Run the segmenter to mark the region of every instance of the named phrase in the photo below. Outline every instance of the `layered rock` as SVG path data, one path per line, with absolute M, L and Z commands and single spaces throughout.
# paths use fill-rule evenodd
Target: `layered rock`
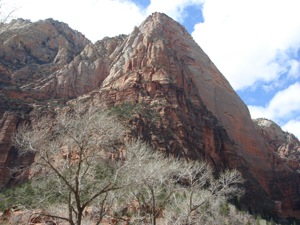
M 0 182 L 0 189 L 9 183 L 11 171 L 8 168 L 12 166 L 18 166 L 27 164 L 31 162 L 32 158 L 22 158 L 18 157 L 17 150 L 11 147 L 11 140 L 20 120 L 27 118 L 30 111 L 37 105 L 47 107 L 48 103 L 40 100 L 52 99 L 53 95 L 35 91 L 38 85 L 34 85 L 37 81 L 48 78 L 51 74 L 67 65 L 83 50 L 86 45 L 90 43 L 84 36 L 68 27 L 68 25 L 50 19 L 33 23 L 29 21 L 20 19 L 11 21 L 9 24 L 1 24 L 0 27 L 0 132 L 0 173 L 1 177 Z
M 47 77 L 52 72 L 58 68 L 68 63 L 77 55 L 78 55 L 89 42 L 83 35 L 69 28 L 67 24 L 61 23 L 50 19 L 33 23 L 29 21 L 19 19 L 7 24 L 1 24 L 0 31 L 0 55 L 1 61 L 0 65 L 1 77 L 1 82 L 15 85 L 16 86 L 27 85 L 41 78 Z
M 0 28 L 0 85 L 5 91 L 5 95 L 12 99 L 18 96 L 18 99 L 29 101 L 36 99 L 62 98 L 67 99 L 73 98 L 90 91 L 100 86 L 106 75 L 108 74 L 110 62 L 110 55 L 123 41 L 126 36 L 122 35 L 114 38 L 106 38 L 93 44 L 78 32 L 73 30 L 63 23 L 50 19 L 33 23 L 25 20 L 19 19 L 7 24 L 3 24 Z
M 12 142 L 12 137 L 16 129 L 16 126 L 18 119 L 13 113 L 6 112 L 2 117 L 0 121 L 0 184 L 4 184 L 8 182 L 10 180 L 9 161 L 9 155 Z
M 40 110 L 43 116 L 55 106 L 62 106 L 66 101 L 99 87 L 108 74 L 110 62 L 110 56 L 117 46 L 121 44 L 126 36 L 122 35 L 114 38 L 106 38 L 93 44 L 78 32 L 73 30 L 63 23 L 50 19 L 33 23 L 26 20 L 19 19 L 13 21 L 8 24 L 1 24 L 0 29 L 0 116 L 1 121 L 0 125 L 1 133 L 4 138 L 1 141 L 0 150 L 2 157 L 0 163 L 0 173 L 3 174 L 3 178 L 0 182 L 0 188 L 9 183 L 9 171 L 7 165 L 19 165 L 30 162 L 30 158 L 24 159 L 18 158 L 16 150 L 11 147 L 11 142 L 12 132 L 5 127 L 7 123 L 15 129 L 18 125 L 18 121 L 23 120 L 26 118 L 27 122 L 34 121 L 36 117 L 41 116 Z M 14 120 L 10 119 L 7 115 L 14 116 Z
M 130 121 L 134 132 L 167 153 L 197 159 L 205 159 L 211 161 L 217 168 L 222 169 L 227 167 L 239 169 L 247 179 L 247 193 L 245 197 L 250 210 L 266 211 L 280 214 L 284 216 L 300 217 L 300 210 L 299 206 L 300 200 L 298 193 L 300 177 L 296 170 L 275 154 L 273 149 L 257 131 L 246 106 L 234 91 L 224 77 L 181 25 L 175 22 L 165 15 L 156 13 L 151 16 L 139 27 L 135 29 L 119 48 L 112 54 L 116 60 L 112 61 L 111 69 L 99 92 L 93 92 L 92 97 L 94 104 L 105 104 L 110 107 L 128 102 L 135 104 L 145 104 L 149 109 L 158 113 L 159 119 L 154 122 L 141 113 Z
M 71 62 L 55 72 L 45 79 L 41 79 L 27 87 L 30 88 L 34 88 L 37 92 L 41 93 L 47 97 L 51 95 L 55 98 L 65 98 L 70 99 L 89 92 L 101 86 L 102 82 L 106 77 L 110 68 L 111 58 L 110 56 L 117 46 L 121 45 L 126 36 L 122 35 L 112 38 L 106 38 L 94 44 L 88 44 L 79 55 L 76 56 Z

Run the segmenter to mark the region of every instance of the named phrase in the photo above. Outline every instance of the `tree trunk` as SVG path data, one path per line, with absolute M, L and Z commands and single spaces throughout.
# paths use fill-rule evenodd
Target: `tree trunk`
M 78 211 L 77 220 L 77 225 L 81 225 L 83 213 L 83 209 L 79 209 Z
M 152 201 L 151 214 L 152 225 L 156 225 L 156 211 L 155 213 L 156 204 L 154 191 L 152 187 L 149 187 L 151 192 L 152 197 Z

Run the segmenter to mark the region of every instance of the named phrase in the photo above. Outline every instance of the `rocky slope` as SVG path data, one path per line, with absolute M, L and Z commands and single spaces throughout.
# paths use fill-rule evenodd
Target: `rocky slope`
M 287 132 L 285 132 L 274 122 L 270 120 L 262 118 L 254 119 L 254 123 L 258 125 L 256 129 L 258 130 L 258 131 L 263 137 L 266 143 L 272 147 L 280 158 L 287 161 L 290 166 L 299 172 L 300 166 L 299 168 L 300 156 L 300 143 L 298 139 L 292 134 Z
M 69 63 L 77 55 L 78 55 L 89 42 L 83 35 L 70 29 L 68 25 L 49 19 L 45 21 L 41 21 L 34 23 L 25 20 L 19 19 L 7 24 L 2 24 L 0 28 L 0 54 L 1 60 L 0 64 L 1 78 L 1 84 L 7 86 L 8 84 L 20 87 L 25 86 L 39 79 L 47 77 L 53 71 Z
M 132 135 L 139 136 L 157 148 L 169 154 L 195 159 L 205 159 L 215 165 L 217 169 L 238 168 L 247 180 L 246 186 L 247 190 L 244 200 L 250 210 L 268 214 L 278 214 L 283 217 L 300 217 L 300 198 L 299 194 L 300 176 L 298 172 L 299 160 L 293 158 L 293 164 L 275 151 L 284 144 L 283 140 L 272 134 L 267 135 L 251 120 L 248 109 L 232 88 L 225 78 L 182 26 L 162 13 L 155 13 L 148 18 L 128 36 L 120 36 L 113 38 L 106 38 L 96 43 L 92 44 L 77 32 L 71 30 L 63 24 L 48 20 L 32 24 L 25 21 L 15 21 L 6 27 L 1 27 L 0 42 L 0 67 L 2 89 L 1 90 L 2 101 L 8 106 L 17 100 L 16 107 L 9 111 L 17 112 L 15 108 L 21 108 L 24 115 L 31 115 L 27 119 L 34 120 L 41 99 L 50 107 L 54 101 L 48 101 L 54 98 L 58 101 L 76 97 L 85 103 L 112 108 L 127 123 Z M 6 166 L 14 160 L 8 162 L 8 155 L 13 151 L 8 140 L 15 129 L 19 118 L 15 113 L 4 113 L 7 109 L 6 105 L 2 110 L 0 145 L 1 157 L 1 172 L 5 178 L 0 185 L 7 184 Z M 54 31 L 47 33 L 48 28 L 28 29 L 32 26 L 37 27 L 46 25 L 61 33 L 64 41 L 54 40 L 44 43 L 38 39 L 40 33 L 51 36 Z M 21 46 L 16 57 L 12 48 L 3 47 L 7 41 L 20 34 L 26 35 L 7 46 Z M 39 43 L 29 51 L 23 46 L 29 46 L 22 44 L 30 37 L 37 37 L 35 43 Z M 49 50 L 49 54 L 37 54 L 34 50 L 40 48 L 42 52 Z M 270 139 L 279 141 L 275 145 L 270 143 Z M 52 46 L 53 41 L 58 44 L 56 48 Z M 7 48 L 5 55 L 1 50 Z M 27 164 L 30 160 L 24 160 Z
M 0 165 L 0 171 L 1 177 L 0 184 L 0 188 L 8 184 L 10 179 L 8 165 L 22 165 L 22 163 L 30 162 L 31 159 L 16 159 L 17 153 L 11 146 L 11 139 L 14 132 L 20 121 L 34 122 L 38 117 L 52 110 L 53 107 L 61 106 L 70 99 L 98 88 L 108 73 L 110 62 L 110 55 L 122 42 L 127 37 L 123 35 L 113 38 L 105 38 L 97 43 L 93 44 L 80 33 L 71 29 L 66 24 L 50 19 L 34 23 L 22 19 L 18 19 L 6 24 L 0 24 L 0 133 L 0 150 L 1 154 Z
M 0 155 L 0 188 L 8 183 L 10 179 L 10 172 L 8 169 L 9 165 L 20 165 L 24 162 L 30 162 L 31 159 L 16 159 L 17 153 L 15 149 L 11 148 L 11 138 L 20 120 L 22 120 L 26 117 L 30 117 L 29 112 L 33 109 L 35 105 L 45 106 L 46 102 L 41 100 L 54 98 L 52 94 L 48 95 L 44 93 L 36 91 L 37 85 L 32 85 L 41 80 L 46 79 L 54 73 L 70 63 L 84 48 L 90 41 L 85 38 L 82 34 L 71 29 L 65 24 L 50 19 L 33 23 L 21 19 L 17 19 L 8 24 L 1 24 L 0 27 Z

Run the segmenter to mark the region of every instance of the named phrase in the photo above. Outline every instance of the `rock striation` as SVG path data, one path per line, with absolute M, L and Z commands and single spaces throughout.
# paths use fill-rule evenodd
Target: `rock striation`
M 169 154 L 196 159 L 206 159 L 220 169 L 227 167 L 239 169 L 248 180 L 247 187 L 248 192 L 245 198 L 250 210 L 266 211 L 280 214 L 284 216 L 299 216 L 299 203 L 298 190 L 300 178 L 295 168 L 275 154 L 273 147 L 266 143 L 264 137 L 258 133 L 246 106 L 232 88 L 225 78 L 214 65 L 209 58 L 195 42 L 182 26 L 163 14 L 155 13 L 147 19 L 140 27 L 136 27 L 120 47 L 116 49 L 114 53 L 117 60 L 113 61 L 111 69 L 98 92 L 94 92 L 92 96 L 94 104 L 105 104 L 110 107 L 127 102 L 135 104 L 143 104 L 159 114 L 159 119 L 152 124 L 145 116 L 141 115 L 131 121 L 134 126 L 134 130 L 155 146 Z
M 10 157 L 16 150 L 10 147 L 10 138 L 22 117 L 34 123 L 42 104 L 46 106 L 45 113 L 56 106 L 53 102 L 63 104 L 70 99 L 122 112 L 121 116 L 133 136 L 141 138 L 167 154 L 198 160 L 203 158 L 220 170 L 227 168 L 237 168 L 247 180 L 246 187 L 247 192 L 242 202 L 249 210 L 266 214 L 300 218 L 300 204 L 299 187 L 300 183 L 299 166 L 299 141 L 293 136 L 283 133 L 274 125 L 266 126 L 267 122 L 252 121 L 247 107 L 232 88 L 226 79 L 182 26 L 164 14 L 155 13 L 150 16 L 128 36 L 122 35 L 112 38 L 106 38 L 94 44 L 90 42 L 79 33 L 70 29 L 67 25 L 51 20 L 41 21 L 34 23 L 22 20 L 17 20 L 0 27 L 0 84 L 1 90 L 0 101 L 6 104 L 1 108 L 0 137 L 0 173 L 6 178 L 0 181 L 0 186 L 7 185 L 9 179 L 5 168 L 7 164 L 16 165 L 18 160 L 30 164 L 30 159 L 21 159 Z
M 0 188 L 6 185 L 10 182 L 10 175 L 9 167 L 12 165 L 20 165 L 23 163 L 30 163 L 32 159 L 30 158 L 25 159 L 19 158 L 16 150 L 11 145 L 11 139 L 20 121 L 30 118 L 29 112 L 37 105 L 44 107 L 48 103 L 41 100 L 53 99 L 53 95 L 37 91 L 38 87 L 37 83 L 41 80 L 50 78 L 53 73 L 67 65 L 79 54 L 90 41 L 85 38 L 82 34 L 71 29 L 66 24 L 55 21 L 51 19 L 34 23 L 21 19 L 11 21 L 9 24 L 0 24 Z
M 78 55 L 89 42 L 83 35 L 69 28 L 67 24 L 61 23 L 50 19 L 33 23 L 27 20 L 17 19 L 8 24 L 1 24 L 0 29 L 0 56 L 1 60 L 0 64 L 1 78 L 2 83 L 20 86 L 25 86 L 41 78 L 45 78 L 55 70 L 69 63 L 77 55 Z
M 10 151 L 11 147 L 11 140 L 14 133 L 16 129 L 16 126 L 18 118 L 12 113 L 8 112 L 6 112 L 2 117 L 0 121 L 0 184 L 7 184 L 10 179 L 9 162 L 10 164 L 10 153 L 13 151 Z

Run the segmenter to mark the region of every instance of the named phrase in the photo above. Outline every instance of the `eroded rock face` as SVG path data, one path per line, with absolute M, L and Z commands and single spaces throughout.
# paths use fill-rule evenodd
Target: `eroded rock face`
M 117 46 L 121 45 L 126 36 L 122 35 L 112 38 L 106 38 L 93 44 L 78 32 L 73 30 L 63 23 L 50 19 L 33 23 L 29 21 L 19 19 L 7 24 L 1 24 L 0 29 L 0 118 L 2 122 L 0 124 L 1 136 L 0 155 L 1 153 L 0 170 L 0 174 L 4 175 L 0 181 L 0 188 L 11 183 L 9 176 L 10 172 L 8 166 L 12 167 L 30 163 L 32 158 L 28 157 L 22 158 L 18 157 L 17 150 L 11 147 L 11 138 L 18 124 L 26 119 L 27 122 L 34 123 L 36 117 L 47 115 L 47 111 L 51 111 L 53 107 L 62 106 L 70 99 L 89 92 L 99 87 L 108 74 L 111 60 L 110 56 Z
M 58 68 L 68 63 L 77 55 L 78 55 L 89 42 L 83 35 L 69 28 L 66 24 L 55 21 L 51 19 L 34 23 L 25 20 L 19 19 L 7 24 L 2 24 L 0 28 L 0 56 L 1 60 L 0 65 L 1 77 L 1 81 L 7 84 L 11 84 L 16 86 L 27 85 L 34 82 L 38 79 L 47 77 L 52 72 Z
M 300 143 L 298 139 L 292 134 L 287 132 L 284 132 L 276 123 L 272 121 L 267 119 L 260 118 L 254 120 L 254 123 L 258 125 L 257 128 L 258 132 L 262 135 L 266 143 L 272 147 L 279 157 L 287 161 L 291 168 L 292 168 L 299 171 L 300 167 L 299 165 L 300 161 Z
M 11 22 L 0 27 L 0 87 L 5 88 L 5 95 L 11 98 L 16 98 L 27 101 L 32 101 L 35 99 L 42 99 L 59 98 L 70 99 L 89 92 L 99 87 L 108 74 L 111 61 L 111 54 L 117 46 L 121 45 L 126 36 L 122 35 L 112 38 L 106 38 L 93 44 L 78 32 L 73 30 L 63 23 L 55 21 L 51 19 L 34 23 L 20 19 Z
M 131 135 L 142 138 L 160 150 L 173 155 L 195 159 L 204 159 L 212 163 L 217 169 L 234 168 L 239 169 L 247 180 L 246 186 L 247 192 L 244 199 L 250 210 L 270 214 L 278 214 L 284 217 L 300 217 L 300 200 L 299 191 L 300 177 L 296 167 L 275 152 L 282 144 L 270 144 L 269 140 L 284 138 L 284 135 L 265 134 L 251 119 L 248 109 L 232 88 L 225 78 L 182 26 L 162 13 L 155 13 L 148 18 L 128 36 L 123 35 L 113 38 L 106 38 L 94 44 L 91 43 L 75 32 L 71 39 L 62 35 L 68 47 L 60 47 L 54 52 L 53 41 L 45 42 L 46 49 L 51 49 L 39 59 L 36 46 L 29 53 L 24 46 L 32 46 L 25 40 L 17 39 L 19 44 L 11 44 L 7 46 L 20 46 L 16 54 L 18 61 L 14 62 L 8 49 L 4 60 L 0 60 L 1 85 L 18 88 L 5 89 L 0 96 L 0 102 L 13 99 L 23 100 L 28 106 L 27 114 L 31 109 L 41 105 L 36 99 L 43 99 L 51 109 L 49 98 L 64 99 L 75 98 L 86 103 L 114 109 L 126 106 L 128 115 L 122 115 L 129 127 Z M 34 24 L 23 21 L 15 21 L 16 24 L 5 33 L 5 41 L 14 37 L 14 27 L 21 27 L 23 31 Z M 3 122 L 0 127 L 7 134 L 17 126 L 13 122 L 10 129 L 4 128 L 7 123 Z M 35 66 L 27 66 L 32 65 L 42 65 L 43 74 L 39 74 Z M 19 76 L 12 74 L 20 70 L 27 76 L 21 75 L 22 79 L 15 79 Z M 42 30 L 36 29 L 29 37 L 37 36 Z M 53 20 L 46 23 L 52 33 Z M 68 34 L 67 28 L 62 25 L 62 33 Z M 31 72 L 26 74 L 24 68 L 30 68 Z M 30 120 L 34 121 L 34 113 L 31 113 Z M 2 110 L 3 121 L 10 121 L 5 118 Z M 78 44 L 78 50 L 71 47 Z M 9 150 L 5 150 L 3 154 L 8 154 Z M 34 75 L 28 78 L 28 74 Z
M 18 166 L 32 162 L 32 157 L 18 157 L 17 150 L 11 147 L 11 139 L 20 121 L 25 119 L 32 109 L 37 105 L 47 107 L 48 103 L 40 100 L 44 100 L 52 99 L 54 95 L 35 90 L 38 86 L 36 85 L 39 80 L 48 79 L 51 74 L 69 64 L 84 48 L 90 41 L 85 38 L 82 34 L 71 29 L 65 24 L 50 19 L 33 23 L 29 21 L 19 19 L 7 24 L 1 24 L 0 27 L 0 133 L 0 189 L 10 182 L 11 174 L 10 167 Z
M 106 38 L 94 44 L 88 44 L 79 55 L 76 56 L 71 62 L 55 72 L 51 74 L 48 78 L 39 80 L 30 86 L 40 93 L 43 93 L 46 97 L 51 95 L 55 98 L 63 98 L 70 99 L 89 92 L 97 88 L 99 88 L 109 72 L 111 61 L 111 55 L 117 46 L 121 45 L 126 36 L 122 35 L 112 38 Z
M 9 163 L 11 159 L 10 158 L 10 152 L 12 141 L 12 136 L 13 136 L 16 129 L 16 125 L 18 121 L 18 117 L 13 114 L 14 113 L 6 112 L 2 117 L 0 121 L 0 188 L 2 188 L 10 179 Z

